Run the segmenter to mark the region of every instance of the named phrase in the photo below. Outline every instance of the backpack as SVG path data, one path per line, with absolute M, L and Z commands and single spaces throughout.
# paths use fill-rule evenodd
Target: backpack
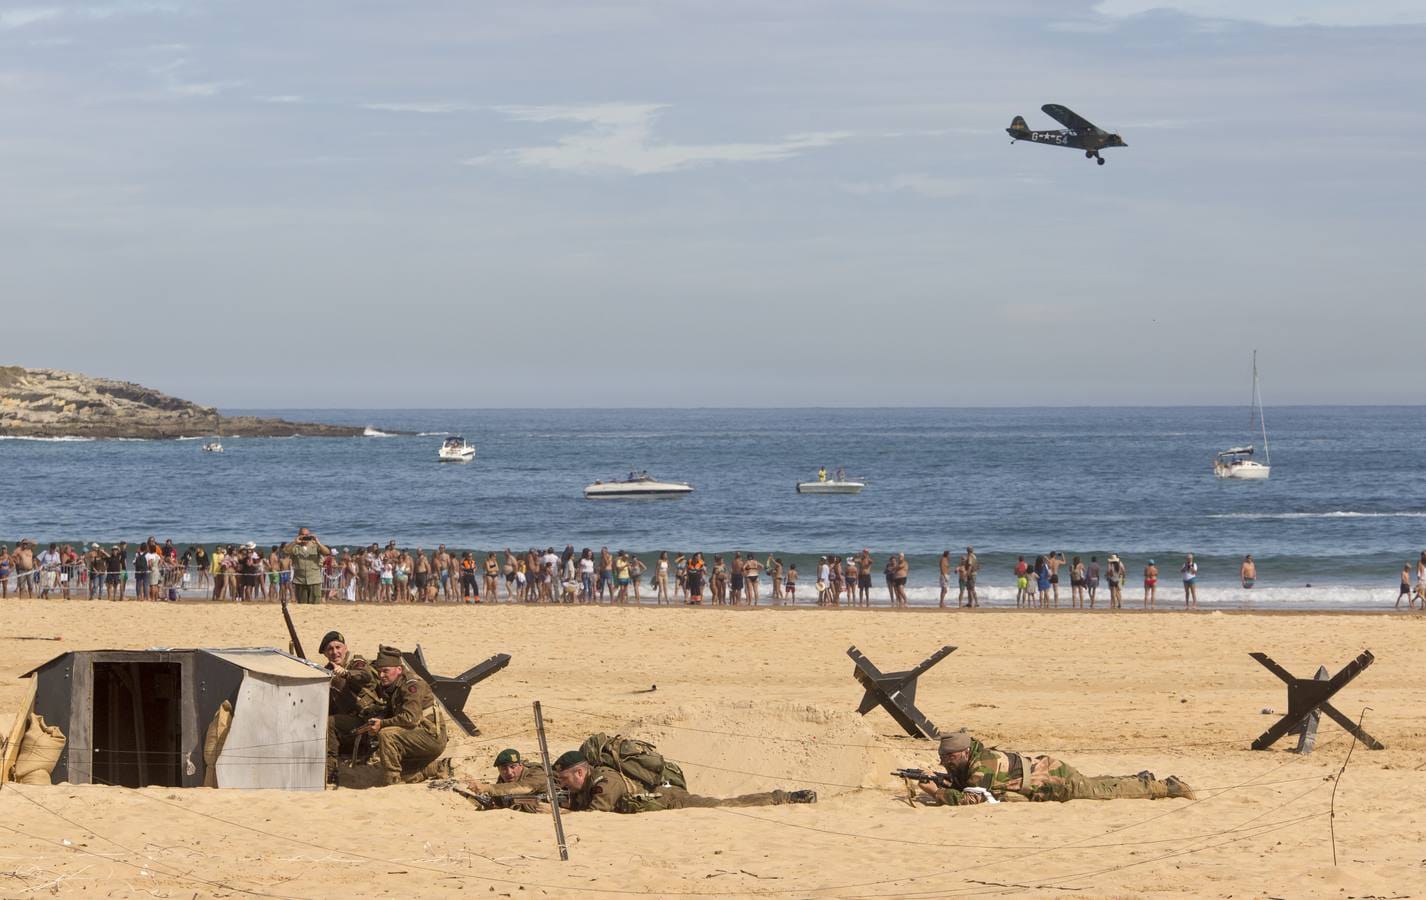
M 612 737 L 599 733 L 590 736 L 581 746 L 579 750 L 592 766 L 607 766 L 617 771 L 627 780 L 635 783 L 648 792 L 666 785 L 687 790 L 685 776 L 677 764 L 664 758 L 653 745 L 645 741 L 616 735 Z

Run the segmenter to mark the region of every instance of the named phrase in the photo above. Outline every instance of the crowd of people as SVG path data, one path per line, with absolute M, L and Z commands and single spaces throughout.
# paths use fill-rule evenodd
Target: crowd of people
M 168 600 L 199 593 L 214 600 L 383 603 L 494 602 L 726 605 L 792 605 L 801 600 L 821 606 L 870 607 L 874 573 L 880 568 L 891 607 L 906 607 L 910 565 L 905 553 L 890 553 L 882 564 L 864 547 L 860 553 L 819 557 L 812 586 L 801 584 L 797 565 L 772 552 L 763 557 L 748 551 L 718 554 L 660 552 L 648 561 L 624 550 L 567 547 L 483 552 L 399 547 L 396 541 L 353 548 L 328 548 L 304 527 L 291 542 L 260 547 L 254 542 L 179 549 L 172 540 L 81 546 L 51 543 L 41 551 L 33 539 L 21 539 L 13 551 L 0 544 L 0 596 Z M 1103 585 L 1110 610 L 1122 608 L 1132 575 L 1118 554 L 1070 557 L 1057 550 L 1028 560 L 1020 555 L 1012 570 L 1017 608 L 1059 608 L 1062 572 L 1068 576 L 1068 607 L 1095 609 Z M 978 607 L 981 561 L 971 546 L 954 559 L 948 549 L 939 558 L 939 607 L 948 607 L 953 580 L 958 608 Z M 1403 565 L 1397 605 L 1426 610 L 1426 553 L 1414 564 Z M 1198 563 L 1190 552 L 1178 568 L 1186 608 L 1197 608 Z M 1142 608 L 1156 609 L 1162 570 L 1151 557 L 1142 568 Z M 1256 561 L 1248 554 L 1239 566 L 1239 586 L 1250 590 L 1257 581 Z

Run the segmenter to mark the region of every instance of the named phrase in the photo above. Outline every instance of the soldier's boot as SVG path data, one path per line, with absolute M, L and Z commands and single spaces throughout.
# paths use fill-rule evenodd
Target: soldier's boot
M 1196 794 L 1188 785 L 1176 776 L 1171 775 L 1163 781 L 1168 790 L 1168 798 L 1182 798 L 1192 800 L 1196 800 Z
M 452 779 L 454 775 L 453 762 L 449 757 L 436 760 L 424 767 L 421 773 L 425 780 L 433 780 Z
M 1148 770 L 1144 770 L 1137 773 L 1136 777 L 1143 781 L 1147 781 L 1151 782 L 1157 780 L 1156 775 Z
M 794 804 L 811 804 L 817 802 L 817 795 L 815 790 L 806 789 L 785 792 L 783 803 Z

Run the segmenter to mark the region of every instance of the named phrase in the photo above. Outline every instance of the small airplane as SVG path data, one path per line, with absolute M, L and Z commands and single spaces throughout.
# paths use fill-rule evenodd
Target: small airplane
M 1024 140 L 1038 143 L 1056 145 L 1084 150 L 1086 157 L 1095 159 L 1100 166 L 1106 162 L 1099 154 L 1100 149 L 1111 147 L 1128 147 L 1118 134 L 1106 132 L 1066 107 L 1058 104 L 1047 104 L 1042 107 L 1042 111 L 1065 126 L 1063 130 L 1031 131 L 1022 116 L 1015 116 L 1010 126 L 1006 130 L 1013 140 Z

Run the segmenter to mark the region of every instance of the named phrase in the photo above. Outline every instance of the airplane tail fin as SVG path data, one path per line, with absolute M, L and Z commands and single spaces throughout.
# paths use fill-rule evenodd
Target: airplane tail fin
M 1030 129 L 1022 116 L 1017 115 L 1013 119 L 1010 127 L 1005 130 L 1013 137 L 1028 133 Z

